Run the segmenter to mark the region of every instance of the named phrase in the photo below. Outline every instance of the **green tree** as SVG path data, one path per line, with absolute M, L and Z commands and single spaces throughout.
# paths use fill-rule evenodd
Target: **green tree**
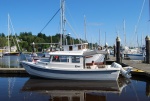
M 0 37 L 0 47 L 3 47 L 7 45 L 7 39 L 4 37 Z

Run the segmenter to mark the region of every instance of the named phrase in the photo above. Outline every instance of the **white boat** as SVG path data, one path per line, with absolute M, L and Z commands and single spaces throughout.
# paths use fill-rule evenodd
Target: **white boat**
M 130 58 L 132 60 L 140 60 L 144 61 L 144 59 L 145 55 L 143 54 L 138 53 L 140 54 L 126 54 L 126 56 Z
M 94 50 L 90 50 L 88 51 L 62 51 L 50 52 L 50 58 L 48 63 L 48 61 L 46 62 L 38 60 L 35 62 L 25 61 L 21 61 L 21 63 L 27 72 L 31 75 L 45 78 L 54 79 L 61 79 L 80 80 L 117 80 L 119 76 L 120 73 L 126 77 L 128 78 L 132 77 L 128 74 L 130 72 L 129 68 L 126 72 L 122 67 L 122 66 L 114 62 L 112 65 L 104 65 L 104 57 L 101 56 L 105 54 L 105 51 Z
M 127 47 L 126 46 L 123 52 L 123 54 L 127 57 L 129 57 L 129 59 L 134 60 L 140 60 L 144 61 L 145 55 L 146 57 L 145 47 L 143 47 L 140 49 L 138 48 L 130 49 Z

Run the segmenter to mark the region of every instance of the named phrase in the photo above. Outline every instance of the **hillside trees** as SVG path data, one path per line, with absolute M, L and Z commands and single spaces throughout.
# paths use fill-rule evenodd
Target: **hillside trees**
M 47 35 L 43 33 L 38 33 L 37 35 L 33 35 L 32 32 L 19 32 L 21 33 L 17 36 L 16 36 L 20 47 L 21 49 L 21 51 L 27 51 L 31 52 L 32 51 L 33 43 L 34 41 L 35 45 L 36 51 L 43 51 L 41 50 L 46 49 L 50 47 L 50 43 L 58 43 L 56 44 L 60 43 L 60 34 L 58 33 L 56 33 L 56 35 L 49 36 L 45 36 Z M 8 39 L 7 37 L 9 36 L 5 36 L 5 34 L 4 33 L 0 33 L 0 47 L 3 47 L 8 45 Z M 82 40 L 80 41 L 84 42 L 84 40 L 80 39 L 76 39 L 72 38 L 74 37 L 66 36 L 64 40 L 66 40 L 67 38 L 68 44 L 74 44 L 72 43 L 77 44 L 81 42 L 78 40 Z M 15 41 L 15 36 L 10 36 L 8 37 L 13 37 Z M 14 45 L 16 45 L 10 41 L 11 42 L 11 46 Z M 45 43 L 47 44 L 42 44 Z

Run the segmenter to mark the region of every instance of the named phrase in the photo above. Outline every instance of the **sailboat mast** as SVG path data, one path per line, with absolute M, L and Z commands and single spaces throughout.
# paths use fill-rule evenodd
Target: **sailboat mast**
M 147 21 L 150 21 L 150 0 L 149 1 L 149 20 Z
M 101 34 L 100 30 L 99 28 L 99 47 L 101 43 L 100 42 L 100 32 Z
M 106 41 L 106 31 L 105 33 L 105 48 L 107 44 Z
M 84 14 L 84 26 L 85 36 L 85 40 L 87 43 L 86 34 L 86 18 Z
M 10 26 L 9 21 L 9 13 L 8 16 L 8 52 L 10 52 L 10 46 L 9 42 L 10 44 L 9 39 L 10 32 L 10 28 L 9 24 Z
M 149 8 L 148 13 L 149 11 L 149 17 L 148 24 L 149 26 L 150 20 L 150 0 L 149 1 Z
M 124 25 L 123 29 L 124 33 L 124 46 L 126 46 L 126 37 L 125 26 L 125 19 L 124 21 Z

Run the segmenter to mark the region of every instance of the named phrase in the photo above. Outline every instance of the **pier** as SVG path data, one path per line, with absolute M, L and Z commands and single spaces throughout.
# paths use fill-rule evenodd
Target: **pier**
M 27 74 L 27 73 L 24 68 L 0 68 L 0 74 Z
M 121 63 L 120 63 L 123 67 L 128 66 L 133 67 L 131 73 L 132 75 L 136 75 L 150 77 L 150 64 L 144 62 L 140 60 L 132 60 L 128 59 L 124 58 L 126 59 L 121 59 Z M 110 56 L 110 57 L 109 61 L 108 59 L 106 63 L 110 63 L 109 64 L 113 62 L 116 62 L 116 57 Z

